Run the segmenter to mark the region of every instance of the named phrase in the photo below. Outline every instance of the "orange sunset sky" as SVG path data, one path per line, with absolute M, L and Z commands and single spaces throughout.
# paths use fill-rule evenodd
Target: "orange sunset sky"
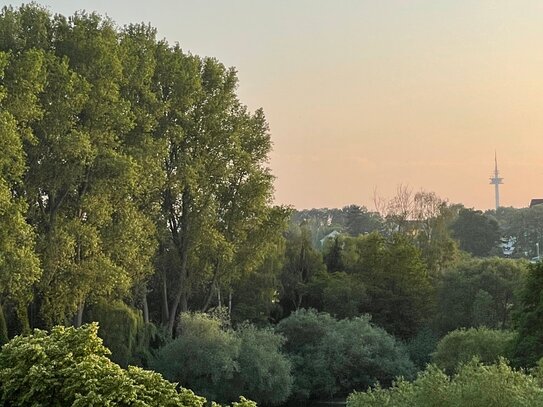
M 276 177 L 275 202 L 300 208 L 337 207 L 353 203 L 373 207 L 374 188 L 384 197 L 391 197 L 399 184 L 435 192 L 441 197 L 480 209 L 493 208 L 494 193 L 488 179 L 493 170 L 495 149 L 504 183 L 501 188 L 502 206 L 524 207 L 534 197 L 543 197 L 543 162 L 541 155 L 543 128 L 543 1 L 391 0 L 328 0 L 136 1 L 51 0 L 40 2 L 54 12 L 70 14 L 79 9 L 94 10 L 110 16 L 121 25 L 131 22 L 149 22 L 172 43 L 178 41 L 184 49 L 198 55 L 216 57 L 225 64 L 239 69 L 240 99 L 252 109 L 263 107 L 269 120 L 274 147 L 269 163 Z

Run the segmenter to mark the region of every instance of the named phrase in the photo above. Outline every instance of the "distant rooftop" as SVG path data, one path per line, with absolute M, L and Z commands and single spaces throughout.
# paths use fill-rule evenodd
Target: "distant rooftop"
M 543 198 L 540 198 L 536 199 L 532 199 L 530 203 L 530 208 L 536 205 L 538 205 L 543 204 Z

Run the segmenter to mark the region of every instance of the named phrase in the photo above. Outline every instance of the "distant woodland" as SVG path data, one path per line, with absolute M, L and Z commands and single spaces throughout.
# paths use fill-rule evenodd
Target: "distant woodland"
M 272 146 L 268 124 L 262 110 L 252 112 L 237 98 L 237 72 L 214 59 L 192 55 L 158 38 L 155 28 L 141 23 L 122 27 L 97 14 L 55 15 L 34 3 L 17 9 L 5 7 L 0 14 L 0 345 L 0 406 L 50 405 L 203 406 L 207 400 L 247 407 L 288 404 L 348 397 L 348 406 L 498 406 L 543 405 L 543 276 L 538 250 L 543 238 L 543 206 L 482 212 L 447 202 L 435 194 L 400 186 L 391 199 L 376 197 L 374 210 L 352 204 L 343 208 L 299 210 L 273 204 L 273 177 L 267 164 Z M 500 405 L 487 398 L 511 382 L 518 384 L 499 397 Z

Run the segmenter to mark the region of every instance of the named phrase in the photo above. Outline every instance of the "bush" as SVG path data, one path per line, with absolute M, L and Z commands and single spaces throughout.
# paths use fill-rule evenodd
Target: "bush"
M 345 395 L 354 389 L 364 389 L 379 382 L 389 385 L 396 376 L 412 377 L 415 369 L 407 354 L 406 349 L 390 335 L 382 329 L 372 325 L 368 317 L 363 317 L 338 321 L 324 313 L 318 313 L 313 310 L 299 310 L 279 323 L 277 330 L 287 338 L 285 348 L 293 363 L 294 375 L 294 383 L 293 394 L 296 399 L 322 398 Z
M 180 318 L 178 337 L 160 350 L 150 365 L 156 370 L 164 374 L 166 378 L 176 381 L 215 401 L 224 402 L 235 400 L 241 394 L 254 398 L 257 402 L 269 405 L 281 404 L 289 396 L 292 383 L 290 372 L 290 363 L 280 351 L 283 341 L 282 337 L 267 329 L 258 329 L 248 324 L 235 331 L 229 328 L 222 319 L 199 313 L 184 313 Z
M 72 328 L 54 327 L 49 335 L 46 331 L 35 330 L 32 336 L 17 337 L 2 347 L 0 354 L 0 405 L 16 407 L 37 406 L 71 406 L 75 407 L 112 405 L 122 407 L 134 406 L 149 407 L 203 407 L 205 399 L 196 395 L 190 390 L 182 389 L 178 392 L 175 385 L 163 379 L 160 374 L 133 367 L 124 370 L 108 359 L 109 352 L 97 335 L 98 324 L 88 324 L 78 329 Z
M 156 357 L 150 361 L 151 368 L 163 374 L 167 379 L 178 382 L 182 385 L 190 388 L 209 399 L 217 401 L 226 401 L 230 395 L 230 390 L 227 383 L 230 383 L 239 367 L 237 361 L 241 343 L 232 330 L 222 330 L 220 319 L 208 317 L 204 314 L 192 314 L 186 313 L 181 315 L 178 328 L 178 337 L 158 351 Z
M 466 363 L 476 356 L 481 362 L 490 363 L 496 362 L 499 358 L 505 356 L 515 337 L 515 332 L 495 330 L 483 328 L 460 329 L 451 332 L 439 341 L 437 348 L 432 357 L 435 364 L 449 374 L 455 372 L 459 365 Z
M 241 347 L 238 359 L 239 370 L 235 375 L 233 382 L 231 386 L 234 391 L 234 395 L 242 394 L 256 401 L 260 404 L 271 405 L 277 405 L 285 402 L 291 393 L 293 381 L 291 373 L 291 364 L 287 357 L 280 352 L 285 339 L 270 329 L 258 329 L 251 325 L 244 325 L 236 330 L 236 336 L 241 340 Z
M 538 379 L 522 371 L 514 370 L 507 365 L 504 360 L 500 360 L 497 364 L 486 366 L 477 361 L 473 361 L 461 367 L 456 375 L 450 378 L 441 370 L 432 364 L 411 383 L 401 380 L 396 383 L 389 389 L 376 388 L 363 393 L 352 393 L 347 400 L 347 407 L 497 407 L 530 407 L 543 405 L 543 390 L 538 383 Z

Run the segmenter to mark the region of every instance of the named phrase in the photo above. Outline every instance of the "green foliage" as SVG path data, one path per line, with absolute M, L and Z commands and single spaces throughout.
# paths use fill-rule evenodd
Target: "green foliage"
M 231 314 L 232 322 L 237 323 L 248 321 L 259 325 L 266 324 L 279 309 L 278 303 L 279 299 L 278 292 L 280 288 L 280 274 L 282 270 L 284 261 L 285 244 L 284 240 L 279 242 L 268 254 L 261 265 L 254 272 L 239 280 L 233 286 L 234 293 L 238 293 L 233 299 Z
M 462 208 L 459 213 L 458 217 L 451 226 L 453 235 L 459 242 L 461 249 L 475 256 L 489 256 L 498 243 L 500 236 L 499 225 L 495 219 L 485 215 L 480 211 Z
M 151 360 L 151 367 L 155 370 L 161 372 L 167 379 L 176 381 L 214 401 L 227 401 L 229 394 L 229 387 L 227 383 L 231 381 L 239 367 L 237 361 L 240 346 L 240 342 L 232 330 L 222 330 L 220 321 L 202 314 L 181 314 L 178 329 L 178 337 L 159 350 L 155 360 Z
M 261 403 L 273 405 L 283 403 L 290 393 L 292 378 L 290 374 L 290 363 L 280 351 L 283 339 L 268 329 L 258 329 L 250 325 L 244 325 L 237 332 L 224 325 L 224 320 L 199 313 L 183 313 L 180 317 L 178 329 L 178 337 L 159 350 L 155 360 L 150 364 L 154 369 L 164 374 L 166 378 L 177 381 L 184 386 L 189 387 L 211 400 L 222 402 L 234 401 L 241 393 Z
M 527 278 L 521 294 L 520 305 L 514 319 L 514 325 L 518 335 L 516 340 L 512 348 L 512 354 L 511 358 L 514 363 L 520 366 L 534 366 L 543 356 L 543 300 L 542 296 L 543 288 L 543 263 L 539 262 L 530 266 Z
M 505 361 L 501 360 L 497 364 L 486 366 L 477 361 L 473 361 L 461 367 L 456 375 L 450 378 L 442 371 L 431 365 L 412 382 L 400 380 L 390 389 L 375 388 L 363 393 L 352 393 L 347 400 L 347 407 L 487 407 L 526 407 L 543 405 L 543 390 L 540 386 L 538 379 L 522 371 L 514 370 L 507 365 Z
M 326 398 L 346 394 L 354 389 L 363 389 L 380 382 L 389 385 L 395 376 L 411 377 L 415 369 L 404 347 L 383 330 L 372 325 L 367 317 L 349 319 L 338 321 L 324 313 L 318 313 L 312 310 L 299 310 L 280 322 L 277 327 L 278 332 L 287 338 L 285 349 L 293 364 L 294 379 L 293 397 L 299 400 L 314 398 Z
M 25 168 L 25 155 L 23 149 L 22 133 L 17 127 L 17 123 L 13 115 L 8 112 L 10 102 L 5 81 L 0 81 L 0 132 L 3 142 L 3 146 L 0 152 L 0 310 L 7 301 L 15 304 L 21 330 L 26 332 L 29 328 L 29 323 L 26 308 L 32 297 L 32 286 L 41 278 L 41 270 L 38 258 L 34 252 L 35 234 L 31 227 L 26 221 L 25 216 L 28 206 L 16 191 L 20 188 Z M 11 61 L 6 53 L 0 51 L 0 76 L 4 77 L 4 69 L 8 70 L 8 65 Z M 6 322 L 2 311 L 0 334 L 1 342 L 6 341 L 7 336 Z M 21 90 L 21 98 L 30 93 Z M 24 83 L 25 76 L 18 79 Z
M 492 328 L 511 329 L 511 314 L 513 309 L 519 303 L 518 292 L 522 285 L 526 274 L 526 263 L 516 260 L 493 258 L 486 259 L 469 259 L 458 263 L 454 266 L 444 271 L 438 282 L 438 290 L 437 313 L 435 319 L 436 330 L 442 334 L 461 327 L 476 327 L 482 325 Z
M 522 258 L 531 258 L 537 256 L 537 242 L 543 249 L 543 242 L 541 232 L 543 229 L 543 206 L 536 205 L 532 207 L 524 208 L 500 207 L 494 214 L 500 225 L 502 236 L 511 237 L 515 237 L 514 251 L 511 257 Z
M 423 327 L 416 335 L 407 342 L 406 346 L 410 357 L 416 367 L 422 370 L 431 362 L 431 354 L 435 351 L 438 341 L 437 335 L 428 327 Z
M 364 286 L 356 276 L 342 272 L 336 272 L 332 273 L 324 272 L 319 272 L 309 282 L 307 288 L 307 304 L 311 307 L 323 312 L 326 312 L 337 318 L 348 318 L 360 315 L 361 311 L 368 301 L 368 296 Z
M 394 335 L 404 339 L 412 337 L 426 322 L 433 309 L 434 303 L 434 294 L 429 275 L 418 248 L 405 235 L 395 234 L 389 241 L 379 234 L 373 233 L 368 235 L 345 239 L 345 245 L 342 256 L 346 272 L 355 276 L 364 286 L 368 295 L 369 299 L 362 311 L 370 314 L 373 321 Z
M 7 342 L 8 342 L 8 335 L 6 319 L 4 313 L 2 306 L 0 304 L 0 345 L 2 345 Z
M 284 403 L 291 394 L 293 379 L 291 375 L 291 362 L 280 352 L 285 339 L 270 329 L 258 329 L 251 325 L 243 325 L 236 330 L 236 335 L 240 340 L 240 352 L 237 360 L 239 369 L 231 383 L 232 389 L 230 394 L 235 395 L 242 394 L 263 405 L 278 405 Z
M 310 280 L 320 272 L 324 272 L 325 268 L 321 254 L 313 247 L 309 230 L 304 225 L 297 227 L 292 225 L 286 235 L 286 241 L 285 260 L 281 277 L 281 304 L 286 311 L 290 311 L 297 310 L 303 307 L 308 292 Z
M 20 336 L 3 346 L 0 355 L 0 406 L 25 406 L 32 405 L 65 406 L 114 405 L 119 406 L 156 406 L 203 407 L 206 400 L 185 389 L 178 392 L 175 385 L 164 380 L 159 374 L 134 367 L 124 370 L 107 358 L 109 352 L 97 335 L 98 324 L 90 324 L 77 329 L 73 328 L 55 327 L 50 334 L 36 329 L 32 335 L 24 337 Z
M 435 364 L 446 372 L 450 374 L 456 371 L 459 366 L 468 362 L 475 357 L 483 363 L 488 364 L 497 362 L 500 357 L 505 357 L 512 343 L 516 336 L 515 332 L 497 330 L 480 327 L 482 328 L 459 329 L 449 333 L 438 342 L 436 351 L 432 354 L 432 359 Z
M 126 368 L 129 364 L 134 365 L 146 365 L 147 360 L 150 356 L 150 343 L 155 335 L 156 328 L 151 324 L 145 324 L 140 312 L 119 301 L 108 302 L 100 301 L 91 307 L 89 314 L 89 319 L 98 322 L 100 327 L 98 335 L 103 339 L 105 345 L 111 352 L 111 360 Z

